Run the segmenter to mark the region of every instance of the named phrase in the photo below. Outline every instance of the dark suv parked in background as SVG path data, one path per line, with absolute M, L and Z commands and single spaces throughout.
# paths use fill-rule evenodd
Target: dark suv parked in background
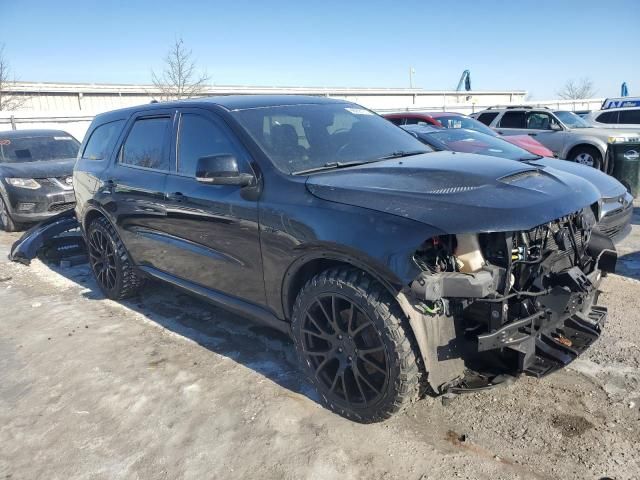
M 600 193 L 589 181 L 568 173 L 500 158 L 481 163 L 470 153 L 434 152 L 411 135 L 368 110 L 348 102 L 317 97 L 279 96 L 233 96 L 149 105 L 97 115 L 87 133 L 75 168 L 76 216 L 86 239 L 91 266 L 101 289 L 113 300 L 132 296 L 148 277 L 162 280 L 292 335 L 302 367 L 327 407 L 353 420 L 368 422 L 384 419 L 416 399 L 427 384 L 436 393 L 497 383 L 497 375 L 546 374 L 568 363 L 597 339 L 607 311 L 595 305 L 602 270 L 612 271 L 617 257 L 612 242 L 595 229 Z M 50 225 L 71 220 L 63 214 L 36 229 L 13 247 L 12 258 L 20 258 L 33 236 L 45 236 Z
M 72 182 L 72 173 L 80 143 L 68 133 L 60 130 L 19 130 L 0 132 L 0 229 L 11 231 L 18 229 L 23 224 L 35 223 L 74 207 L 75 201 Z

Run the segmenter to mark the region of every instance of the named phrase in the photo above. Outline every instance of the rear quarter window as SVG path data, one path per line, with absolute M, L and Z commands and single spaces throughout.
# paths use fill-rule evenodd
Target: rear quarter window
M 526 128 L 525 125 L 525 112 L 519 111 L 506 111 L 500 121 L 500 127 L 505 128 L 517 128 L 522 129 Z
M 97 126 L 90 135 L 83 152 L 81 158 L 89 160 L 102 160 L 109 157 L 114 148 L 117 139 L 124 123 L 124 120 L 118 120 Z
M 640 109 L 631 109 L 629 110 L 624 110 L 619 112 L 619 124 L 640 124 Z
M 476 119 L 486 125 L 489 126 L 498 115 L 500 113 L 496 112 L 488 112 L 484 113 L 481 113 Z

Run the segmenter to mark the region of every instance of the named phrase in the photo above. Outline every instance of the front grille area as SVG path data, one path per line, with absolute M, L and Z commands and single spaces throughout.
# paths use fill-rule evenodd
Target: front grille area
M 75 206 L 75 202 L 67 202 L 63 203 L 57 203 L 53 204 L 49 207 L 49 211 L 52 212 L 61 212 L 72 208 Z
M 622 233 L 630 222 L 633 212 L 633 205 L 629 204 L 626 208 L 617 210 L 603 217 L 596 226 L 598 230 L 613 240 L 621 233 Z

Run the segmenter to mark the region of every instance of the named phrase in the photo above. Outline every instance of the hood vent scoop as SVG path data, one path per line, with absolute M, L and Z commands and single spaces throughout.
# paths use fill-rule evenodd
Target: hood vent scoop
M 466 192 L 474 190 L 481 188 L 481 184 L 476 186 L 454 186 L 441 188 L 439 189 L 429 190 L 425 193 L 438 195 L 453 194 Z
M 531 169 L 533 170 L 528 170 L 505 176 L 498 179 L 501 182 L 510 184 L 526 179 L 534 177 L 543 176 L 543 172 L 537 169 Z

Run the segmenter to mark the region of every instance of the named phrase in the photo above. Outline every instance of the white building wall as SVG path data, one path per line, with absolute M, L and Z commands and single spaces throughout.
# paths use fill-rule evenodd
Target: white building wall
M 17 83 L 12 90 L 18 95 L 27 96 L 23 109 L 15 112 L 0 112 L 0 130 L 38 128 L 52 128 L 65 130 L 81 140 L 94 115 L 110 110 L 144 104 L 159 96 L 154 86 L 145 85 L 115 85 L 23 83 Z M 293 94 L 325 96 L 354 102 L 381 113 L 397 111 L 450 111 L 468 114 L 482 110 L 490 106 L 517 104 L 541 105 L 556 109 L 571 110 L 598 110 L 604 99 L 594 99 L 575 101 L 564 101 L 560 100 L 525 102 L 526 91 L 476 91 L 472 92 L 432 91 L 417 89 L 277 87 L 212 86 L 205 90 L 204 95 L 257 94 Z

